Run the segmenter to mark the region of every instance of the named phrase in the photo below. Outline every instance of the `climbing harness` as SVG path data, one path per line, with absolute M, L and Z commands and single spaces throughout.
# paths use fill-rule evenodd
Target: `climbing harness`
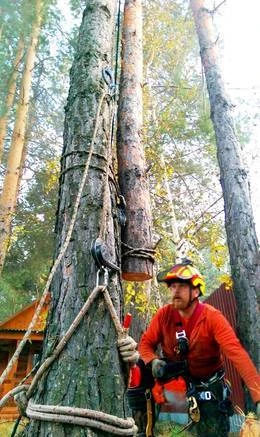
M 176 344 L 175 350 L 176 354 L 180 356 L 181 357 L 187 356 L 189 349 L 189 341 L 186 334 L 185 330 L 184 329 L 180 331 L 176 331 L 176 335 L 177 345 Z
M 231 391 L 231 386 L 229 381 L 224 378 L 225 375 L 223 370 L 220 370 L 212 376 L 206 380 L 197 381 L 191 380 L 189 382 L 189 386 L 187 391 L 188 405 L 188 413 L 191 420 L 184 428 L 182 428 L 181 432 L 190 427 L 193 423 L 197 424 L 200 420 L 200 405 L 211 401 L 217 404 L 218 410 L 227 415 L 227 416 L 231 416 L 234 412 L 232 404 L 230 399 Z M 221 387 L 216 388 L 215 384 L 219 384 L 217 383 L 222 384 L 222 390 Z
M 199 302 L 196 307 L 189 320 L 184 330 L 182 319 L 178 311 L 174 309 L 174 320 L 176 332 L 176 342 L 175 351 L 177 355 L 181 358 L 185 358 L 187 356 L 189 349 L 189 339 L 192 331 L 197 320 L 204 308 L 204 304 Z

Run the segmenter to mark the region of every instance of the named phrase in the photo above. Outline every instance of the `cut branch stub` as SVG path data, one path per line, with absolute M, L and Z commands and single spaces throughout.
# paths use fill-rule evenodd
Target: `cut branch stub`
M 142 143 L 142 71 L 143 67 L 142 44 L 142 12 L 141 1 L 126 0 L 124 14 L 121 75 L 120 82 L 120 91 L 118 113 L 118 122 L 117 141 L 119 176 L 119 185 L 126 202 L 126 225 L 122 232 L 122 275 L 123 279 L 131 281 L 143 281 L 151 278 L 153 270 L 153 253 L 151 239 L 151 215 L 148 180 L 145 167 L 144 149 Z

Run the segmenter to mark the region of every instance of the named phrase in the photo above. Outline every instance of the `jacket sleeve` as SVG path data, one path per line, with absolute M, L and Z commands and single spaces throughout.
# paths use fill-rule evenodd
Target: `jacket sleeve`
M 242 346 L 230 324 L 220 311 L 214 311 L 210 317 L 211 329 L 213 329 L 215 339 L 219 345 L 223 354 L 231 361 L 244 381 L 250 392 L 252 398 L 254 402 L 260 401 L 260 376 L 251 359 L 248 354 Z
M 141 338 L 138 349 L 140 353 L 142 360 L 147 364 L 156 358 L 159 358 L 156 352 L 158 346 L 161 342 L 161 333 L 162 313 L 163 309 L 159 309 L 155 315 L 152 319 L 147 329 Z

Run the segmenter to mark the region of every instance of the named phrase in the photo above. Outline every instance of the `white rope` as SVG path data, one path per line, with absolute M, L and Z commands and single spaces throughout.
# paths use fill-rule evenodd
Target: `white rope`
M 10 391 L 4 396 L 0 400 L 0 410 L 8 401 L 8 400 L 17 394 L 23 391 L 27 391 L 29 389 L 29 385 L 25 384 L 21 385 L 20 385 L 14 388 Z
M 46 284 L 41 298 L 33 317 L 31 322 L 23 338 L 19 344 L 17 348 L 3 373 L 0 378 L 0 386 L 1 386 L 11 370 L 14 364 L 18 359 L 23 348 L 29 338 L 38 319 L 44 304 L 49 291 L 50 286 L 55 273 L 68 247 L 74 227 L 82 193 L 85 185 L 92 156 L 99 123 L 98 122 L 100 114 L 103 101 L 107 94 L 106 92 L 103 92 L 99 102 L 96 115 L 93 135 L 89 151 L 88 157 L 79 189 L 75 203 L 72 217 L 70 225 L 63 245 L 61 248 L 60 252 L 53 265 Z
M 133 419 L 131 418 L 124 419 L 108 414 L 93 410 L 87 409 L 70 407 L 49 405 L 33 404 L 30 399 L 26 411 L 26 415 L 31 419 L 70 424 L 90 427 L 102 430 L 116 435 L 129 436 L 135 436 L 137 432 L 137 428 Z

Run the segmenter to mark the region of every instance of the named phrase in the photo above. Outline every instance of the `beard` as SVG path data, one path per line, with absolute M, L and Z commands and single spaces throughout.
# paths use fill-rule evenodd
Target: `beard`
M 185 309 L 187 306 L 188 304 L 189 303 L 180 298 L 175 297 L 173 298 L 172 299 L 172 303 L 175 309 Z

